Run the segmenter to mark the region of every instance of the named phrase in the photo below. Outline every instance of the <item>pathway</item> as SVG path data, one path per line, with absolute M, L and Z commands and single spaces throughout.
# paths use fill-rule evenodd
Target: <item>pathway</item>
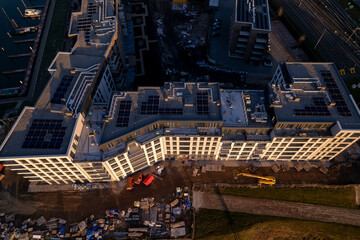
M 262 199 L 227 195 L 220 195 L 211 193 L 195 191 L 193 195 L 193 206 L 197 209 L 201 208 L 221 210 L 237 212 L 242 212 L 252 214 L 266 215 L 311 220 L 326 222 L 330 222 L 360 226 L 360 210 L 354 209 L 350 209 L 310 204 L 291 202 L 266 199 Z

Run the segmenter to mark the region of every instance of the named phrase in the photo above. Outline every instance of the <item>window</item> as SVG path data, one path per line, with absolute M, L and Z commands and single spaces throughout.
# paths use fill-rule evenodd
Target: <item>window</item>
M 75 156 L 75 153 L 72 151 L 70 152 L 70 156 L 73 160 Z
M 77 141 L 79 141 L 79 136 L 76 134 L 75 133 L 74 139 Z
M 187 147 L 180 147 L 179 150 L 189 150 L 191 148 Z
M 180 136 L 179 141 L 189 141 L 191 139 L 187 137 L 186 138 L 182 137 L 181 137 Z

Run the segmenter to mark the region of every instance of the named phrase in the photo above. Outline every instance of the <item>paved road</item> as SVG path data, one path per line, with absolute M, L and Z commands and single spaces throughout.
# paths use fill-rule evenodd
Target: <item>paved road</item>
M 290 202 L 274 200 L 243 197 L 238 196 L 220 195 L 211 193 L 194 191 L 193 196 L 193 206 L 197 209 L 201 208 L 210 209 L 222 210 L 255 214 L 304 219 L 307 220 L 313 220 L 325 222 L 330 222 L 360 226 L 360 210 L 353 209 L 349 209 L 310 204 Z

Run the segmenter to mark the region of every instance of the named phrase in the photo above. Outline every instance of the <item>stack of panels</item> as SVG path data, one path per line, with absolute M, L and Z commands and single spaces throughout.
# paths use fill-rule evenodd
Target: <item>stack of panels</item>
M 325 83 L 327 87 L 327 91 L 330 93 L 330 97 L 333 99 L 336 104 L 335 106 L 340 116 L 352 116 L 352 115 L 335 81 L 330 71 L 321 71 L 321 74 Z
M 73 78 L 73 76 L 69 76 L 67 75 L 63 77 L 50 102 L 54 104 L 61 104 L 61 99 L 64 98 L 66 92 Z
M 208 97 L 208 92 L 206 91 L 199 91 L 196 96 L 197 104 L 197 111 L 198 115 L 209 115 Z
M 143 114 L 147 115 L 154 114 L 158 114 L 159 112 L 159 96 L 149 96 L 147 102 L 142 102 L 141 107 L 140 113 Z
M 65 135 L 66 127 L 63 127 L 62 124 L 63 120 L 38 119 L 35 119 L 32 124 L 26 137 L 21 148 L 51 149 L 60 149 Z M 48 134 L 52 135 L 45 139 Z
M 119 105 L 119 109 L 117 121 L 116 126 L 119 127 L 127 127 L 128 125 L 129 120 L 130 116 L 130 113 L 132 101 L 120 101 Z

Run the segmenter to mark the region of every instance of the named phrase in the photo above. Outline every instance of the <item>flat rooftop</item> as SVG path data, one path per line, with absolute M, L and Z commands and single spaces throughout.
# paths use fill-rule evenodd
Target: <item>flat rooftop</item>
M 83 0 L 82 3 L 80 12 L 73 12 L 71 18 L 69 30 L 69 36 L 77 35 L 80 33 L 84 34 L 80 37 L 85 41 L 81 41 L 81 45 L 101 45 L 110 43 L 116 30 L 116 26 L 115 13 L 113 9 L 113 0 L 103 0 L 99 1 L 95 0 Z
M 14 129 L 1 150 L 0 157 L 15 156 L 56 155 L 66 154 L 67 149 L 77 118 L 68 115 L 80 112 L 87 96 L 90 94 L 91 86 L 94 82 L 95 76 L 106 56 L 108 51 L 112 46 L 113 39 L 117 37 L 115 13 L 113 9 L 113 0 L 107 0 L 98 1 L 94 0 L 82 0 L 81 11 L 72 13 L 69 31 L 69 35 L 77 36 L 76 42 L 71 51 L 72 52 L 59 52 L 50 65 L 48 70 L 52 75 L 47 85 L 38 100 L 34 108 L 27 107 L 19 118 L 18 122 L 14 127 Z M 90 154 L 92 149 L 86 149 Z
M 259 127 L 264 126 L 271 127 L 271 122 L 270 117 L 268 117 L 267 109 L 265 105 L 265 98 L 264 91 L 250 90 L 221 90 L 220 94 L 221 98 L 221 111 L 223 122 L 223 126 L 255 126 Z
M 268 0 L 236 0 L 236 18 L 235 18 L 237 22 L 242 22 L 251 23 L 253 27 L 254 28 L 259 29 L 270 30 L 271 28 L 270 24 L 270 20 Z
M 75 118 L 65 116 L 61 113 L 55 113 L 40 109 L 26 108 L 14 128 L 14 130 L 0 152 L 0 157 L 16 156 L 17 157 L 23 156 L 56 155 L 66 154 L 70 139 L 76 122 Z
M 274 108 L 277 121 L 284 122 L 335 122 L 339 121 L 343 129 L 360 129 L 360 114 L 355 102 L 349 92 L 336 67 L 333 63 L 299 63 L 287 62 L 281 66 L 284 82 L 274 82 L 274 78 L 270 85 L 270 94 L 271 104 Z
M 115 92 L 108 114 L 108 121 L 104 124 L 101 143 L 104 143 L 130 132 L 157 121 L 161 120 L 184 121 L 222 121 L 220 110 L 220 102 L 219 87 L 218 83 L 183 83 L 177 82 L 175 83 L 165 83 L 165 87 L 139 87 L 138 92 L 124 92 L 117 94 Z

